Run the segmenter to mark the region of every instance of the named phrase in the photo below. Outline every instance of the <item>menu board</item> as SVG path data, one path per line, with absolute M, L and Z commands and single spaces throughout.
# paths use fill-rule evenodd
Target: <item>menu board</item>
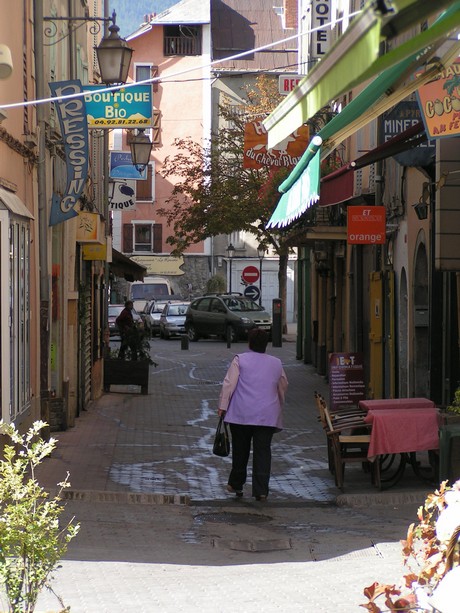
M 329 359 L 329 372 L 330 402 L 331 410 L 341 406 L 352 405 L 358 405 L 359 401 L 365 399 L 365 389 L 364 376 L 363 357 L 361 353 L 331 353 Z

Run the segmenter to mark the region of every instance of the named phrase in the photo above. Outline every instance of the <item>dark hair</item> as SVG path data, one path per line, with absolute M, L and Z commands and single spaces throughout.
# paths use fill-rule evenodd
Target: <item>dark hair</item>
M 268 332 L 258 328 L 254 328 L 249 331 L 248 335 L 249 347 L 252 351 L 260 353 L 265 353 L 269 338 Z
M 128 307 L 129 305 L 133 305 L 133 301 L 131 300 L 127 300 L 125 303 L 125 307 Z

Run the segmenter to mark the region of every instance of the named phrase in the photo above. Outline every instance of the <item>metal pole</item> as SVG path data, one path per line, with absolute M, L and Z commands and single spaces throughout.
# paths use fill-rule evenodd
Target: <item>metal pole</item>
M 37 165 L 38 205 L 39 260 L 40 314 L 40 379 L 41 417 L 43 421 L 49 422 L 49 408 L 47 400 L 49 395 L 49 320 L 50 286 L 48 268 L 48 225 L 47 202 L 46 167 L 46 134 L 45 105 L 37 104 L 38 148 L 39 153 Z M 42 2 L 34 2 L 34 32 L 36 49 L 43 50 L 43 7 Z M 45 97 L 43 52 L 37 52 L 35 56 L 36 86 L 37 97 L 40 99 Z
M 259 283 L 260 285 L 259 290 L 260 288 L 259 297 L 259 306 L 263 305 L 262 304 L 262 264 L 263 260 L 262 256 L 259 260 L 260 264 L 259 269 Z
M 229 261 L 229 265 L 230 263 L 229 270 L 230 275 L 229 284 L 229 292 L 231 295 L 232 291 L 232 259 L 230 256 Z

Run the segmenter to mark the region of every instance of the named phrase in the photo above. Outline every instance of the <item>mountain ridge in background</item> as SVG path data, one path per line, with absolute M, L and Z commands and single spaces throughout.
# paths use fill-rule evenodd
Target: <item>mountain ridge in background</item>
M 134 0 L 112 0 L 110 3 L 110 14 L 114 9 L 116 13 L 116 22 L 120 29 L 120 37 L 125 38 L 137 30 L 144 21 L 145 15 L 154 14 L 158 14 L 170 7 L 179 2 L 179 0 Z

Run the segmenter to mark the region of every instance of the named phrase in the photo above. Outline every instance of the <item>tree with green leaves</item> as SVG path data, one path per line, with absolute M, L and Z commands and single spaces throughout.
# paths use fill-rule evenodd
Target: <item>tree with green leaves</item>
M 61 516 L 64 510 L 62 491 L 69 486 L 68 475 L 63 482 L 58 484 L 59 490 L 52 498 L 39 483 L 36 477 L 36 469 L 43 459 L 51 454 L 57 442 L 53 439 L 46 441 L 39 436 L 47 424 L 41 421 L 35 422 L 25 435 L 21 435 L 14 426 L 0 421 L 0 438 L 2 445 L 2 456 L 0 460 L 0 602 L 4 596 L 7 601 L 9 613 L 32 613 L 35 609 L 37 600 L 41 590 L 46 586 L 50 589 L 49 578 L 52 571 L 56 569 L 70 542 L 78 534 L 79 526 L 73 518 L 68 521 L 62 521 Z
M 271 247 L 279 258 L 279 296 L 286 304 L 286 285 L 288 260 L 291 247 L 289 231 L 276 231 L 265 228 L 281 196 L 277 188 L 291 170 L 285 168 L 274 170 L 265 167 L 258 169 L 243 167 L 244 128 L 246 123 L 266 116 L 281 100 L 277 88 L 277 80 L 268 76 L 259 76 L 254 87 L 247 87 L 244 91 L 244 105 L 233 105 L 228 101 L 219 107 L 219 112 L 225 126 L 217 130 L 212 136 L 210 142 L 203 144 L 195 142 L 188 138 L 176 139 L 174 143 L 178 151 L 177 155 L 166 157 L 161 173 L 164 178 L 174 178 L 174 187 L 165 207 L 159 208 L 158 213 L 165 217 L 173 232 L 166 241 L 173 247 L 172 253 L 179 256 L 191 245 L 210 237 L 240 231 L 245 231 L 255 236 L 258 243 L 267 248 Z

